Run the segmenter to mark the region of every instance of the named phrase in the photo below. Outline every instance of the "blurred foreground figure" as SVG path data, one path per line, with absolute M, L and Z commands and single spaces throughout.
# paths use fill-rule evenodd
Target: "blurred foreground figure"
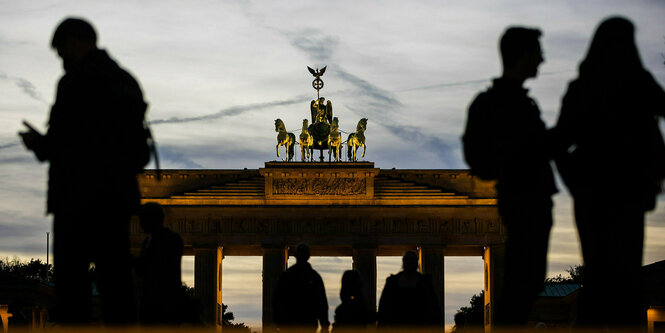
M 364 331 L 367 327 L 367 325 L 376 321 L 376 314 L 374 310 L 374 305 L 368 305 L 366 299 L 366 293 L 362 279 L 359 272 L 355 270 L 346 270 L 342 277 L 342 284 L 340 292 L 341 304 L 335 309 L 335 315 L 334 332 L 353 332 Z
M 112 60 L 105 51 L 97 48 L 95 31 L 89 23 L 81 19 L 69 18 L 61 22 L 53 36 L 52 45 L 62 60 L 65 73 L 58 83 L 56 100 L 50 112 L 48 131 L 44 136 L 25 123 L 29 130 L 20 134 L 27 149 L 32 150 L 40 161 L 49 161 L 48 212 L 54 215 L 54 237 L 56 312 L 54 320 L 61 323 L 85 323 L 91 320 L 91 293 L 88 269 L 91 262 L 95 262 L 104 323 L 130 323 L 136 321 L 136 310 L 132 284 L 131 261 L 129 250 L 129 223 L 131 214 L 136 212 L 139 206 L 139 194 L 136 176 L 148 162 L 150 154 L 146 144 L 146 134 L 143 121 L 146 109 L 141 90 L 135 79 Z
M 140 319 L 142 323 L 151 324 L 177 324 L 183 321 L 185 311 L 184 307 L 186 299 L 182 286 L 181 273 L 181 260 L 183 253 L 183 242 L 179 234 L 163 226 L 164 214 L 161 205 L 153 202 L 142 205 L 139 215 L 141 228 L 149 235 L 144 241 L 141 254 L 136 261 L 136 272 L 142 280 L 142 294 L 140 300 Z
M 633 24 L 626 19 L 615 17 L 603 21 L 596 31 L 585 59 L 580 64 L 578 78 L 570 83 L 563 100 L 560 116 L 555 131 L 562 144 L 562 156 L 557 159 L 557 166 L 574 199 L 575 218 L 581 243 L 585 268 L 584 283 L 580 300 L 579 324 L 585 326 L 635 326 L 645 321 L 646 311 L 641 308 L 640 268 L 642 264 L 645 212 L 654 209 L 665 173 L 665 146 L 658 124 L 658 116 L 665 116 L 665 93 L 642 64 L 635 44 Z
M 479 94 L 468 109 L 467 125 L 463 139 L 465 159 L 471 168 L 471 172 L 480 178 L 497 181 L 498 207 L 507 235 L 505 246 L 505 274 L 498 297 L 493 320 L 495 325 L 507 327 L 522 326 L 526 324 L 535 298 L 542 289 L 545 277 L 549 235 L 552 224 L 552 195 L 557 192 L 550 163 L 553 154 L 552 141 L 540 116 L 540 109 L 523 86 L 525 80 L 537 77 L 539 65 L 544 61 L 539 41 L 540 30 L 520 27 L 509 27 L 503 35 L 500 42 L 503 73 L 488 90 Z
M 437 333 L 443 331 L 443 321 L 439 304 L 430 277 L 418 272 L 418 254 L 413 251 L 407 251 L 403 256 L 403 271 L 388 277 L 380 298 L 378 314 L 378 328 L 398 331 L 410 329 L 415 329 L 419 332 L 427 329 Z
M 308 262 L 310 255 L 310 250 L 307 244 L 299 244 L 295 250 L 296 264 L 286 270 L 279 278 L 275 291 L 273 304 L 274 322 L 281 331 L 316 332 L 320 323 L 322 333 L 328 332 L 330 323 L 328 319 L 328 303 L 322 278 L 311 266 Z

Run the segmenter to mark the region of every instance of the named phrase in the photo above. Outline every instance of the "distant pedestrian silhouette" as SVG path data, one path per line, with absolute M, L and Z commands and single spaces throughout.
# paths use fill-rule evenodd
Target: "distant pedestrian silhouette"
M 311 266 L 308 262 L 310 255 L 309 245 L 299 244 L 295 250 L 296 264 L 286 270 L 279 278 L 274 294 L 273 308 L 274 320 L 278 328 L 284 331 L 294 330 L 303 331 L 316 331 L 320 323 L 322 332 L 328 332 L 330 323 L 328 319 L 328 304 L 323 281 L 320 276 Z
M 183 242 L 179 234 L 163 226 L 164 216 L 162 207 L 156 203 L 143 204 L 139 215 L 141 227 L 149 236 L 145 239 L 140 256 L 136 260 L 136 273 L 142 280 L 142 294 L 140 300 L 140 322 L 151 324 L 178 324 L 184 316 L 185 295 L 182 287 L 181 272 L 181 260 L 183 253 Z
M 582 247 L 585 269 L 579 320 L 580 325 L 622 325 L 631 326 L 640 324 L 644 317 L 640 302 L 641 292 L 639 271 L 642 264 L 645 212 L 655 208 L 655 200 L 665 176 L 665 147 L 656 116 L 665 116 L 665 92 L 642 65 L 635 43 L 633 25 L 628 19 L 613 17 L 602 22 L 596 31 L 585 58 L 579 66 L 579 77 L 570 83 L 562 102 L 560 117 L 554 131 L 561 142 L 561 156 L 557 158 L 557 166 L 574 199 L 575 218 Z
M 466 330 L 466 322 L 467 322 L 465 314 L 461 312 L 457 312 L 454 316 L 454 323 L 455 323 L 453 328 L 452 333 L 456 333 L 465 332 Z
M 378 314 L 378 327 L 384 329 L 402 330 L 411 328 L 415 328 L 419 331 L 427 329 L 442 332 L 443 322 L 439 303 L 430 278 L 418 272 L 418 254 L 412 251 L 407 251 L 402 257 L 403 270 L 397 274 L 388 277 L 380 298 Z
M 87 323 L 91 317 L 91 293 L 88 269 L 91 262 L 95 262 L 98 286 L 102 301 L 103 319 L 106 323 L 129 323 L 136 320 L 129 247 L 129 223 L 131 214 L 136 212 L 139 206 L 139 193 L 136 176 L 147 162 L 149 150 L 141 151 L 147 146 L 143 120 L 146 108 L 140 87 L 134 78 L 114 62 L 105 51 L 97 48 L 95 31 L 89 23 L 81 19 L 69 18 L 59 24 L 53 36 L 52 45 L 62 60 L 65 73 L 58 83 L 56 99 L 50 113 L 48 132 L 44 136 L 26 124 L 29 130 L 20 134 L 26 147 L 34 152 L 39 161 L 49 161 L 48 212 L 54 215 L 54 237 L 56 312 L 55 321 L 63 323 Z
M 505 248 L 505 275 L 494 313 L 494 324 L 508 326 L 526 325 L 534 299 L 542 289 L 546 273 L 546 263 L 549 235 L 552 224 L 552 195 L 557 192 L 549 159 L 553 152 L 551 139 L 541 118 L 539 108 L 523 86 L 525 80 L 537 77 L 539 65 L 544 61 L 539 41 L 540 30 L 518 27 L 510 27 L 504 32 L 500 42 L 503 70 L 502 76 L 494 80 L 492 87 L 476 96 L 469 108 L 465 133 L 463 138 L 465 158 L 473 173 L 481 178 L 497 180 L 498 208 L 507 233 Z
M 374 311 L 375 305 L 367 304 L 366 292 L 364 288 L 364 284 L 361 276 L 359 272 L 354 270 L 346 270 L 342 277 L 342 284 L 340 292 L 341 304 L 335 309 L 335 315 L 334 332 L 355 332 L 365 330 L 367 325 L 376 321 L 376 312 Z

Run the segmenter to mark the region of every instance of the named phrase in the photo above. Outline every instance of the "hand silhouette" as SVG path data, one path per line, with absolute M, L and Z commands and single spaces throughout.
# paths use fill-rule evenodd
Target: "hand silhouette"
M 41 141 L 44 136 L 33 127 L 26 121 L 23 121 L 23 125 L 27 127 L 27 131 L 21 132 L 18 133 L 22 140 L 25 147 L 30 150 L 35 150 L 39 146 Z

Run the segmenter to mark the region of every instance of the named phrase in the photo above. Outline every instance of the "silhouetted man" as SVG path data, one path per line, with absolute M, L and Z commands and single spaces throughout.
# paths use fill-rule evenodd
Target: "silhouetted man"
M 183 241 L 179 234 L 163 226 L 164 214 L 162 207 L 155 202 L 142 205 L 139 215 L 141 228 L 149 235 L 144 241 L 141 254 L 136 261 L 136 272 L 142 280 L 142 294 L 140 300 L 140 316 L 141 322 L 151 324 L 174 324 L 180 322 L 185 301 L 185 295 L 182 288 L 181 271 L 181 260 L 183 253 Z
M 146 106 L 138 83 L 112 60 L 105 51 L 97 48 L 95 31 L 89 23 L 81 19 L 69 18 L 60 23 L 53 36 L 52 45 L 62 59 L 65 73 L 58 84 L 56 100 L 50 112 L 48 132 L 42 135 L 30 127 L 28 131 L 20 134 L 26 147 L 34 152 L 38 160 L 50 162 L 48 188 L 48 212 L 54 215 L 55 288 L 57 304 L 55 321 L 66 323 L 81 323 L 90 321 L 91 296 L 88 268 L 91 262 L 95 263 L 102 303 L 103 318 L 106 323 L 128 323 L 136 320 L 136 312 L 132 284 L 131 261 L 129 250 L 129 216 L 139 208 L 139 194 L 136 175 L 148 161 L 139 159 L 141 145 L 137 138 L 144 132 L 143 122 Z
M 286 270 L 279 278 L 275 291 L 273 304 L 274 322 L 282 330 L 309 330 L 316 331 L 320 323 L 322 332 L 328 332 L 330 323 L 328 319 L 328 304 L 324 285 L 320 276 L 307 261 L 310 257 L 309 247 L 305 244 L 299 244 L 295 250 L 296 264 Z
M 441 309 L 435 292 L 430 277 L 418 272 L 419 261 L 418 254 L 413 251 L 407 251 L 402 257 L 403 269 L 399 274 L 388 276 L 379 302 L 378 319 L 378 327 L 381 328 L 398 330 L 415 329 L 420 332 L 426 329 L 438 332 L 443 331 L 443 320 L 441 314 Z
M 552 195 L 557 192 L 550 163 L 551 142 L 536 102 L 528 96 L 528 90 L 523 87 L 524 80 L 537 77 L 538 66 L 544 61 L 539 41 L 540 30 L 510 26 L 499 41 L 503 65 L 503 75 L 493 81 L 492 87 L 478 95 L 469 107 L 466 130 L 463 138 L 465 158 L 473 173 L 481 178 L 497 180 L 498 206 L 507 234 L 505 249 L 505 275 L 495 312 L 494 322 L 498 325 L 522 325 L 526 323 L 534 299 L 542 289 L 546 273 L 546 259 L 550 229 L 552 225 Z

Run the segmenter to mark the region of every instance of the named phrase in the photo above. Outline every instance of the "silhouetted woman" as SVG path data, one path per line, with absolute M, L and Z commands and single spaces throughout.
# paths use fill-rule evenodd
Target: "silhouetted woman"
M 596 31 L 586 57 L 579 66 L 579 77 L 571 82 L 563 99 L 559 120 L 554 132 L 562 144 L 557 166 L 574 199 L 574 209 L 585 265 L 585 280 L 580 302 L 579 325 L 617 326 L 637 326 L 645 315 L 640 304 L 641 292 L 639 278 L 643 249 L 645 212 L 655 208 L 655 200 L 665 176 L 665 145 L 659 129 L 657 117 L 665 115 L 665 93 L 642 64 L 635 44 L 633 23 L 623 18 L 613 17 L 602 22 Z
M 335 310 L 335 322 L 333 326 L 333 332 L 357 332 L 365 329 L 368 324 L 376 321 L 376 312 L 370 309 L 374 307 L 367 304 L 363 281 L 358 271 L 352 270 L 346 270 L 342 277 L 342 284 L 340 293 L 341 303 Z

